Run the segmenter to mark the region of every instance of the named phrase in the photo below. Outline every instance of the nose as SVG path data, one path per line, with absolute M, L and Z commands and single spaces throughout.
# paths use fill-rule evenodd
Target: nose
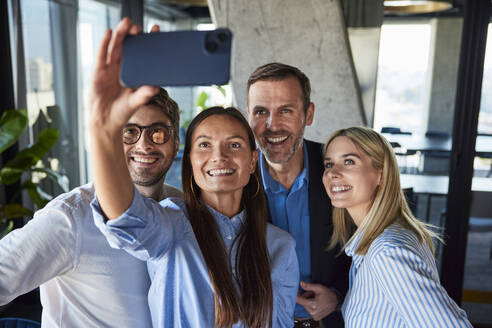
M 266 125 L 267 129 L 272 130 L 276 130 L 279 122 L 278 123 L 279 119 L 277 118 L 275 113 L 270 113 L 266 122 Z
M 335 164 L 330 168 L 325 170 L 325 174 L 331 179 L 333 179 L 340 178 L 342 175 L 342 171 L 339 165 Z
M 153 148 L 154 146 L 153 142 L 150 139 L 145 130 L 144 130 L 141 132 L 142 134 L 139 139 L 135 145 L 135 146 L 136 149 L 140 149 L 146 151 L 147 151 Z
M 226 147 L 221 145 L 222 146 L 215 147 L 212 154 L 212 160 L 215 162 L 225 161 L 228 155 L 226 149 Z

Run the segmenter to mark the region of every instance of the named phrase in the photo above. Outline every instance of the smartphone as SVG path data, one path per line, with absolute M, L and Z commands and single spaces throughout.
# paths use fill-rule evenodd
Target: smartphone
M 227 83 L 230 78 L 230 65 L 232 34 L 229 29 L 220 28 L 212 31 L 181 31 L 148 33 L 128 36 L 124 39 L 120 78 L 125 86 L 133 88 L 144 85 L 167 86 L 181 86 L 222 85 Z

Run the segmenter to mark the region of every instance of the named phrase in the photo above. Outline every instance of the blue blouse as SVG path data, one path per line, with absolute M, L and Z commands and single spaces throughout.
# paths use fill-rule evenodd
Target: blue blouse
M 350 286 L 343 305 L 342 310 L 346 327 L 427 327 L 431 328 L 440 327 L 471 327 L 465 312 L 457 306 L 440 284 L 438 274 L 433 255 L 425 243 L 421 243 L 414 233 L 394 223 L 384 230 L 372 243 L 366 255 L 355 254 L 360 236 L 352 241 L 345 249 L 346 254 L 353 258 L 350 270 Z
M 137 258 L 147 261 L 147 266 L 151 281 L 151 285 L 148 295 L 148 301 L 154 327 L 214 327 L 214 292 L 205 262 L 194 234 L 183 200 L 175 198 L 164 199 L 160 204 L 139 194 L 135 188 L 132 204 L 117 220 L 105 221 L 96 198 L 92 203 L 95 223 L 113 248 L 123 249 Z M 299 272 L 295 248 L 295 242 L 289 234 L 280 229 L 268 224 L 267 229 L 267 243 L 270 259 L 273 300 L 272 327 L 292 327 L 294 310 L 299 280 Z M 244 221 L 244 211 L 229 219 L 229 218 L 214 210 L 209 208 L 218 225 L 225 247 L 229 250 Z M 235 249 L 232 249 L 231 264 L 234 269 Z M 232 327 L 246 327 L 239 322 Z

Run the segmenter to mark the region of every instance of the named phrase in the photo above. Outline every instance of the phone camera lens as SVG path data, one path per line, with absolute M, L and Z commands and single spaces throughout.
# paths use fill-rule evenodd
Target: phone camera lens
M 222 32 L 218 33 L 217 37 L 219 41 L 224 42 L 226 42 L 228 37 L 227 37 L 226 33 Z
M 215 42 L 211 41 L 206 43 L 206 50 L 210 53 L 214 53 L 218 48 L 218 44 Z

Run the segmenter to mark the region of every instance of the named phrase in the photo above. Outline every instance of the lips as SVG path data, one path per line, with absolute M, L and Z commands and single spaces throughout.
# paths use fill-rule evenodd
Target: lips
M 352 189 L 352 186 L 348 185 L 331 185 L 330 188 L 332 193 L 340 193 L 348 191 Z
M 130 156 L 130 160 L 137 165 L 142 166 L 151 166 L 157 162 L 160 160 L 158 159 L 164 158 L 162 154 L 158 152 L 151 152 L 147 153 L 143 152 L 132 152 L 128 155 Z
M 209 170 L 208 169 L 207 174 L 211 176 L 226 176 L 231 175 L 236 171 L 235 169 L 227 168 L 217 168 L 219 169 L 215 169 Z
M 155 163 L 158 159 L 154 157 L 146 157 L 136 156 L 132 156 L 132 160 L 138 163 L 146 164 L 150 164 Z
M 276 137 L 268 137 L 266 138 L 269 143 L 278 144 L 283 142 L 289 137 L 287 136 L 280 136 Z

